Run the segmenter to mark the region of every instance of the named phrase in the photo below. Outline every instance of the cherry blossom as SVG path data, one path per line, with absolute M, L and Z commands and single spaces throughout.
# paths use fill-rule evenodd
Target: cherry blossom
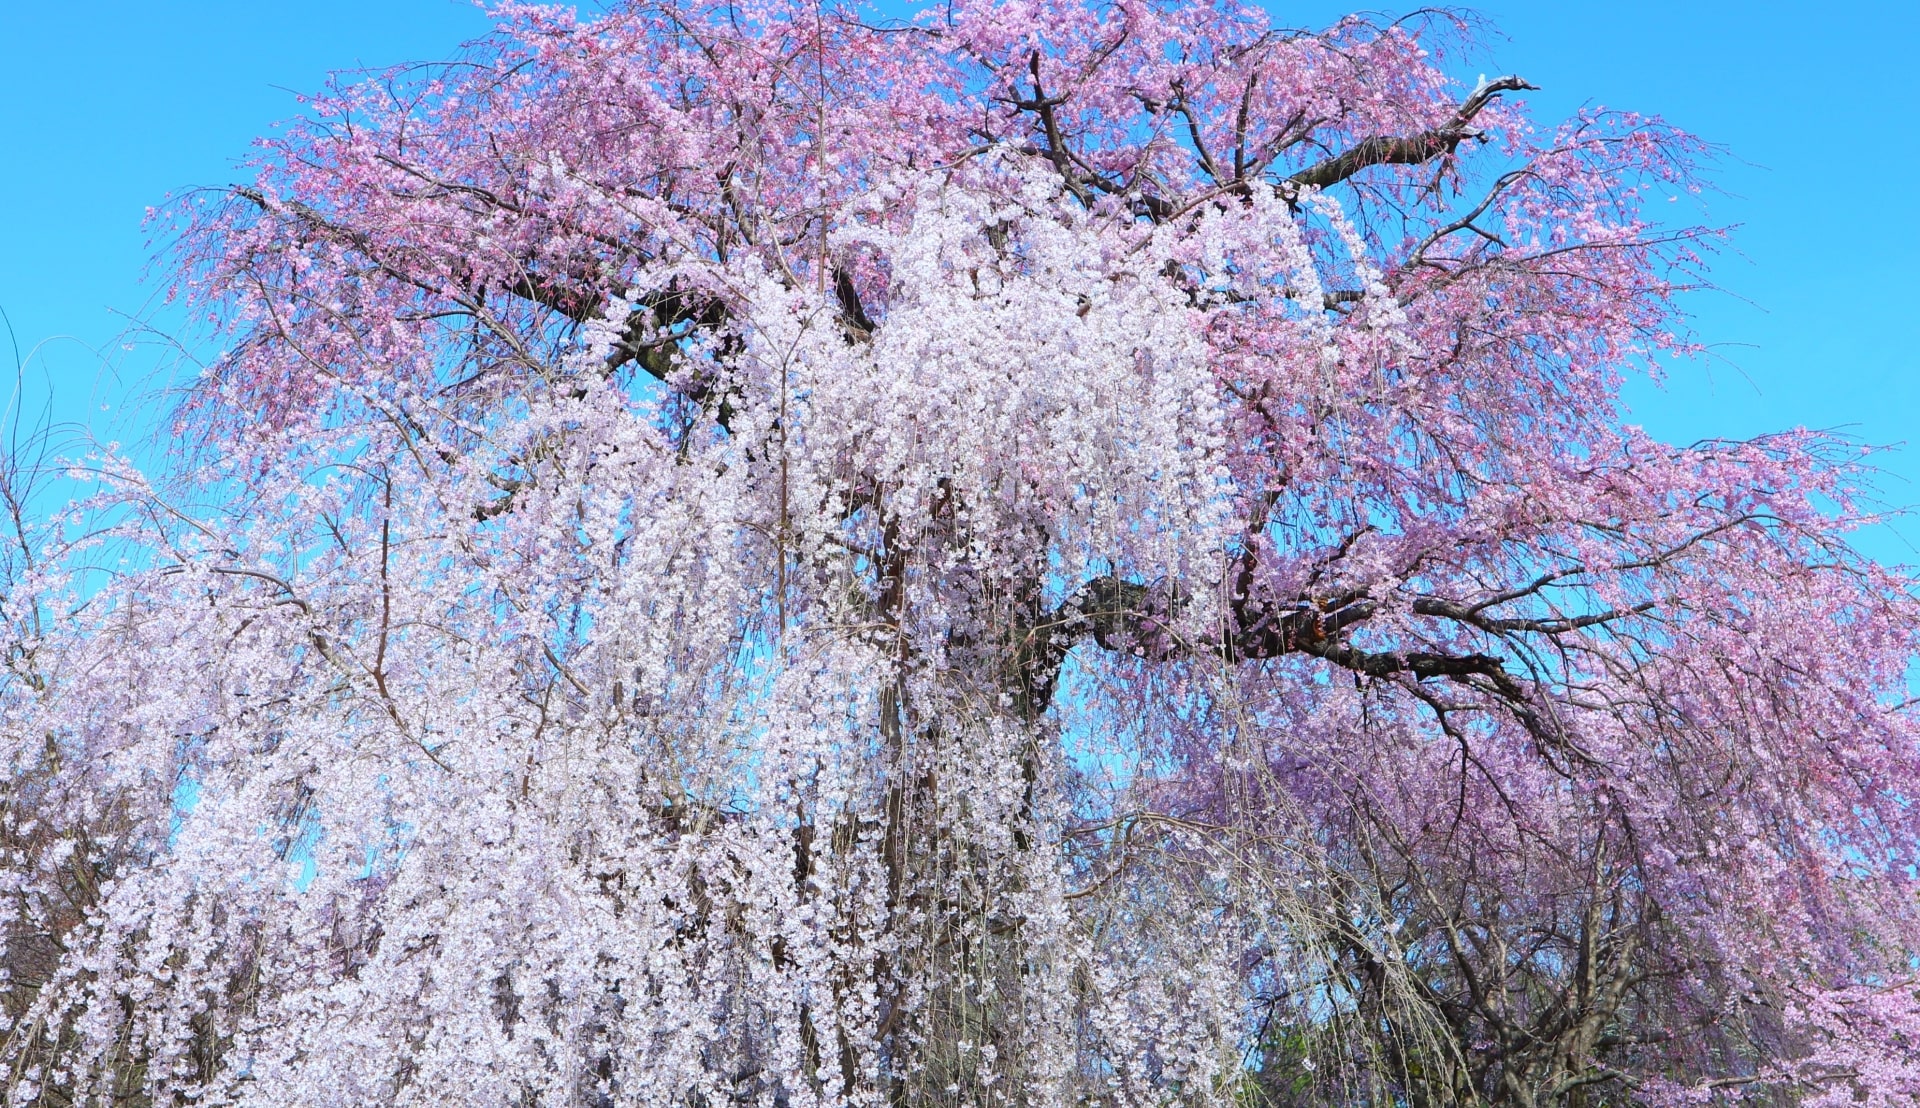
M 905 1106 L 1907 1104 L 1920 1094 L 1920 935 L 1913 581 L 1850 551 L 1870 474 L 1852 444 L 1806 432 L 1674 448 L 1627 423 L 1621 381 L 1693 348 L 1675 297 L 1702 283 L 1716 231 L 1655 221 L 1641 203 L 1694 188 L 1703 145 L 1657 120 L 1594 108 L 1558 125 L 1532 117 L 1520 76 L 1456 80 L 1471 29 L 1438 16 L 1295 32 L 1234 3 L 953 0 L 900 23 L 868 10 L 783 1 L 672 3 L 573 12 L 514 4 L 455 62 L 344 78 L 259 150 L 248 183 L 177 205 L 169 273 L 225 352 L 178 398 L 171 471 L 148 475 L 107 449 L 74 465 L 93 492 L 53 520 L 19 520 L 5 567 L 5 1050 L 8 1104 Z M 0 488 L 17 508 L 38 472 L 16 463 Z

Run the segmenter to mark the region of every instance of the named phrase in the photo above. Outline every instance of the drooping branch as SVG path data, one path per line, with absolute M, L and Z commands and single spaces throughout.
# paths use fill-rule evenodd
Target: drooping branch
M 628 314 L 601 370 L 610 377 L 630 362 L 665 385 L 675 369 L 673 354 L 687 329 L 717 331 L 725 329 L 731 315 L 722 299 L 678 286 L 645 295 Z M 431 296 L 447 298 L 484 323 L 492 320 L 484 304 L 485 286 L 461 287 L 457 269 L 451 280 L 435 282 L 400 263 L 367 234 L 329 219 L 325 214 L 299 201 L 273 200 L 251 186 L 233 186 L 230 192 L 270 214 L 293 219 L 305 234 L 346 247 L 367 258 L 384 273 Z M 551 310 L 578 325 L 597 319 L 607 306 L 607 297 L 585 280 L 570 280 L 525 267 L 515 279 L 492 287 L 506 294 Z M 731 413 L 724 397 L 717 398 L 718 382 L 704 378 L 678 382 L 679 391 L 698 406 L 714 406 L 717 420 L 727 427 Z
M 690 330 L 723 331 L 729 320 L 728 308 L 719 298 L 672 284 L 643 298 L 627 315 L 600 371 L 610 377 L 630 362 L 710 413 L 723 430 L 730 425 L 732 406 L 712 374 L 669 380 L 675 368 L 673 353 Z M 230 191 L 269 215 L 292 220 L 301 236 L 342 246 L 362 256 L 388 276 L 429 296 L 449 300 L 481 325 L 518 347 L 519 341 L 486 303 L 487 286 L 464 273 L 459 262 L 437 280 L 418 271 L 363 231 L 343 225 L 301 201 L 273 199 L 254 187 L 235 185 Z M 606 308 L 606 299 L 584 278 L 569 280 L 523 267 L 518 277 L 492 288 L 555 312 L 579 325 L 593 322 Z M 472 510 L 472 519 L 483 522 L 510 513 L 527 481 L 488 473 L 484 478 L 503 495 Z M 459 452 L 445 443 L 435 444 L 426 426 L 401 409 L 386 412 L 411 441 L 425 442 L 448 465 L 459 465 Z M 522 360 L 531 365 L 533 356 L 522 348 Z M 584 386 L 575 385 L 574 396 L 584 395 Z

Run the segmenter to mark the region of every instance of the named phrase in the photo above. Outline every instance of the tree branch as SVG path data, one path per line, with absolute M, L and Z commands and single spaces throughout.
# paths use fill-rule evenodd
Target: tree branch
M 1537 88 L 1519 77 L 1509 75 L 1481 85 L 1464 101 L 1452 117 L 1441 126 L 1407 136 L 1377 136 L 1366 139 L 1343 153 L 1293 174 L 1288 181 L 1296 185 L 1324 188 L 1343 181 L 1367 168 L 1378 165 L 1416 165 L 1453 152 L 1460 142 L 1479 133 L 1471 126 L 1475 118 L 1499 93 Z

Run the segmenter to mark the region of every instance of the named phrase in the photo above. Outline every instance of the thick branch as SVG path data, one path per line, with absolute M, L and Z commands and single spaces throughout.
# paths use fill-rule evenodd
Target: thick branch
M 1453 152 L 1462 140 L 1478 135 L 1471 122 L 1499 93 L 1537 88 L 1517 76 L 1508 75 L 1482 85 L 1471 94 L 1449 120 L 1440 126 L 1409 136 L 1377 136 L 1366 139 L 1341 154 L 1295 173 L 1288 180 L 1297 185 L 1325 188 L 1345 180 L 1368 167 L 1379 165 L 1416 165 Z
M 1091 580 L 1030 632 L 1020 668 L 1032 686 L 1034 710 L 1044 711 L 1062 661 L 1077 642 L 1089 637 L 1106 649 L 1148 658 L 1170 659 L 1205 652 L 1233 662 L 1274 658 L 1297 653 L 1319 658 L 1360 675 L 1377 678 L 1445 679 L 1484 695 L 1510 713 L 1545 750 L 1553 750 L 1577 761 L 1590 761 L 1537 702 L 1530 683 L 1509 671 L 1503 658 L 1484 653 L 1452 653 L 1431 649 L 1368 651 L 1341 640 L 1340 633 L 1374 616 L 1379 602 L 1358 592 L 1289 607 L 1240 601 L 1230 608 L 1230 624 L 1215 643 L 1184 642 L 1171 627 L 1184 598 L 1177 593 L 1105 576 Z M 1499 618 L 1485 614 L 1485 605 L 1471 606 L 1437 597 L 1418 597 L 1410 605 L 1415 614 L 1451 620 L 1493 635 L 1524 634 L 1561 635 L 1639 615 L 1657 607 L 1653 602 L 1577 616 L 1553 618 Z
M 842 266 L 834 269 L 835 293 L 849 327 L 863 335 L 871 335 L 875 328 L 875 324 L 866 311 L 849 271 Z

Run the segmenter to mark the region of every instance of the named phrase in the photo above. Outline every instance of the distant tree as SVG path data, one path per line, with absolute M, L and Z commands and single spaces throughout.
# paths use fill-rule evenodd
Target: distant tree
M 1228 2 L 961 1 L 898 25 L 853 8 L 764 0 L 744 5 L 624 3 L 593 19 L 517 4 L 461 61 L 357 78 L 264 146 L 254 182 L 180 207 L 178 288 L 227 345 L 180 402 L 175 476 L 150 480 L 110 453 L 94 460 L 100 495 L 44 528 L 19 511 L 5 607 L 6 1073 L 11 1104 L 910 1106 L 1909 1104 L 1920 1095 L 1914 605 L 1911 580 L 1850 552 L 1856 451 L 1810 433 L 1671 448 L 1622 423 L 1621 376 L 1690 349 L 1673 297 L 1699 282 L 1708 229 L 1656 224 L 1642 204 L 1691 191 L 1699 144 L 1656 120 L 1596 109 L 1543 129 L 1523 114 L 1518 76 L 1457 85 L 1436 53 L 1473 30 L 1439 16 L 1295 33 Z

